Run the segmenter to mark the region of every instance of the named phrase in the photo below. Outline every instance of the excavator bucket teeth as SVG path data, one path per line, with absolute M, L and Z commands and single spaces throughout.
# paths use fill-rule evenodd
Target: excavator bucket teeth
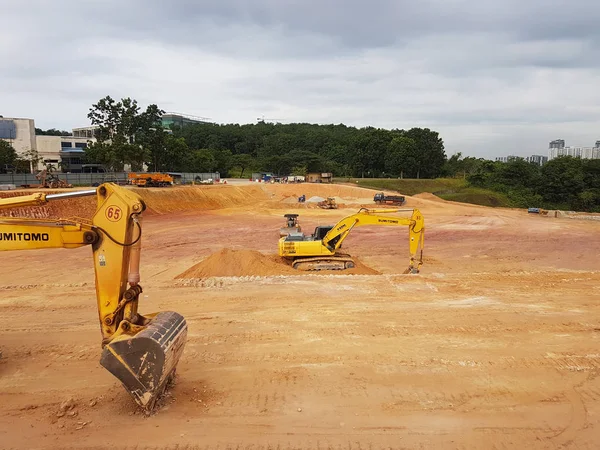
M 152 409 L 157 399 L 162 393 L 174 374 L 178 362 L 183 352 L 187 336 L 187 324 L 184 317 L 174 312 L 159 312 L 151 321 L 147 327 L 134 336 L 123 336 L 106 345 L 102 353 L 100 364 L 117 377 L 139 406 L 146 410 Z

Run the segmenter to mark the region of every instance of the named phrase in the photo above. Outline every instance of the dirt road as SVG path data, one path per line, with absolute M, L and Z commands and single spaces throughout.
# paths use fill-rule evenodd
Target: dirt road
M 36 449 L 102 448 L 161 449 L 376 449 L 391 448 L 498 449 L 597 448 L 600 435 L 600 313 L 597 306 L 600 296 L 600 224 L 591 221 L 545 218 L 513 210 L 501 210 L 443 202 L 427 196 L 408 198 L 408 207 L 419 207 L 426 219 L 425 265 L 419 276 L 400 275 L 408 263 L 406 230 L 362 227 L 348 238 L 343 247 L 380 275 L 261 275 L 229 276 L 221 278 L 175 279 L 182 273 L 222 249 L 248 249 L 274 254 L 283 213 L 298 211 L 305 232 L 355 211 L 363 199 L 372 198 L 372 191 L 342 191 L 332 186 L 310 186 L 310 195 L 339 195 L 349 200 L 347 208 L 325 211 L 285 201 L 302 191 L 283 186 L 236 186 L 228 190 L 204 189 L 197 209 L 190 193 L 170 206 L 162 194 L 153 194 L 156 204 L 144 222 L 141 312 L 172 310 L 182 313 L 189 322 L 189 337 L 167 405 L 151 418 L 137 414 L 133 403 L 118 382 L 99 365 L 100 345 L 90 249 L 52 250 L 3 253 L 0 287 L 0 448 Z M 253 190 L 248 196 L 233 190 Z

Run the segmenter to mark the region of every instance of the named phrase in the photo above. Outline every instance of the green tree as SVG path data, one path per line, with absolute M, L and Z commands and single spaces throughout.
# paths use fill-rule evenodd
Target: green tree
M 221 174 L 224 177 L 228 176 L 228 172 L 233 166 L 233 156 L 231 151 L 227 149 L 213 149 L 211 151 L 215 160 L 215 170 Z
M 27 172 L 34 173 L 36 172 L 39 165 L 43 160 L 39 153 L 36 149 L 28 149 L 22 153 L 22 154 L 18 159 L 21 161 L 19 165 L 23 167 L 27 166 L 28 168 Z
M 406 137 L 412 139 L 415 143 L 418 150 L 416 158 L 417 178 L 433 178 L 441 176 L 446 159 L 443 140 L 439 137 L 439 133 L 426 128 L 413 128 L 404 133 Z
M 104 142 L 95 142 L 90 144 L 89 144 L 85 150 L 85 155 L 84 159 L 86 163 L 95 164 L 102 164 L 110 171 L 123 171 L 125 158 L 122 146 L 117 146 Z
M 60 136 L 71 136 L 72 134 L 71 132 L 59 130 L 52 128 L 47 130 L 43 130 L 39 128 L 35 128 L 35 134 L 38 135 Z
M 17 160 L 17 154 L 11 144 L 3 140 L 0 140 L 0 173 L 6 173 L 12 167 L 14 167 Z
M 191 171 L 195 173 L 210 172 L 215 171 L 216 161 L 212 153 L 209 149 L 200 149 L 192 151 L 190 165 Z
M 160 159 L 160 164 L 156 167 L 155 171 L 163 171 L 182 172 L 189 171 L 189 167 L 191 156 L 191 151 L 183 138 L 177 138 L 171 135 L 166 135 L 165 138 L 164 151 Z
M 588 189 L 578 194 L 573 204 L 574 208 L 572 209 L 594 212 L 600 211 L 600 189 Z
M 157 105 L 152 104 L 147 107 L 145 111 L 140 113 L 135 116 L 133 128 L 134 128 L 134 140 L 135 144 L 139 145 L 143 150 L 138 157 L 143 155 L 146 159 L 144 161 L 148 166 L 154 170 L 165 170 L 164 168 L 169 166 L 169 160 L 165 157 L 166 147 L 166 141 L 168 134 L 161 125 L 161 118 L 164 113 Z M 160 167 L 164 169 L 157 169 Z
M 461 152 L 453 154 L 450 158 L 448 158 L 445 164 L 443 172 L 445 176 L 455 177 L 458 175 L 462 175 L 463 169 L 462 161 L 463 161 Z
M 540 192 L 545 201 L 557 204 L 573 204 L 584 190 L 585 186 L 585 175 L 581 159 L 568 156 L 564 156 L 550 160 L 542 167 L 541 174 Z
M 103 161 L 110 161 L 110 166 L 116 170 L 121 170 L 125 164 L 131 165 L 133 171 L 140 171 L 145 163 L 157 166 L 161 164 L 160 155 L 164 150 L 164 132 L 160 123 L 160 117 L 164 112 L 153 104 L 149 105 L 144 112 L 141 112 L 136 100 L 126 97 L 117 102 L 108 95 L 91 106 L 88 116 L 92 124 L 98 127 L 96 137 L 98 141 L 94 148 L 86 150 L 88 160 L 99 163 Z
M 232 161 L 232 167 L 237 167 L 241 169 L 240 177 L 243 177 L 244 171 L 248 168 L 252 168 L 255 164 L 255 160 L 251 155 L 247 154 L 239 154 L 233 156 Z
M 442 174 L 446 159 L 442 141 L 437 132 L 427 129 L 414 128 L 408 131 L 400 130 L 387 130 L 373 127 L 357 128 L 342 124 L 332 125 L 320 125 L 303 123 L 279 124 L 262 122 L 255 124 L 242 125 L 234 124 L 195 124 L 182 127 L 173 127 L 174 136 L 184 138 L 190 148 L 210 149 L 218 160 L 217 150 L 229 150 L 233 158 L 232 164 L 240 168 L 238 156 L 247 155 L 254 158 L 253 168 L 287 174 L 295 167 L 306 165 L 308 171 L 321 171 L 332 172 L 336 175 L 348 175 L 377 177 L 390 173 L 389 166 L 405 172 L 405 176 L 422 177 L 438 176 Z M 402 167 L 388 161 L 390 142 L 397 137 L 409 138 L 414 142 L 415 152 L 408 152 Z M 248 168 L 244 165 L 244 172 Z
M 308 174 L 307 167 L 305 166 L 296 166 L 292 168 L 291 175 L 298 176 L 306 176 L 307 172 Z
M 535 191 L 540 181 L 540 168 L 538 165 L 528 162 L 520 158 L 497 166 L 491 183 L 494 183 L 510 187 L 521 188 L 529 188 Z
M 417 146 L 413 139 L 403 136 L 398 136 L 393 138 L 388 147 L 386 159 L 386 169 L 389 173 L 403 177 L 410 177 L 419 178 L 420 172 L 420 167 L 419 156 Z

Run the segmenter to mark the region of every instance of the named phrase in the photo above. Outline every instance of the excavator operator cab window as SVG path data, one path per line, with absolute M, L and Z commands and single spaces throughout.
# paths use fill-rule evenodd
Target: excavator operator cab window
M 315 241 L 316 240 L 322 240 L 325 236 L 333 227 L 334 226 L 319 226 L 315 228 L 315 231 L 313 235 Z

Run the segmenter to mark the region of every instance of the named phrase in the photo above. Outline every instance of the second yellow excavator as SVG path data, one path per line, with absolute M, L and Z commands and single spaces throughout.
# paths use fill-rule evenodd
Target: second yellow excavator
M 355 267 L 355 262 L 350 256 L 339 252 L 342 243 L 354 227 L 367 225 L 392 226 L 408 226 L 410 258 L 409 266 L 404 273 L 418 273 L 423 262 L 424 233 L 425 229 L 423 216 L 418 209 L 409 210 L 393 209 L 373 209 L 361 208 L 358 212 L 342 219 L 334 226 L 317 226 L 313 235 L 306 235 L 302 233 L 292 233 L 279 239 L 279 255 L 291 261 L 292 267 L 301 270 L 342 270 Z M 389 214 L 407 212 L 412 212 L 410 217 L 400 217 Z M 419 260 L 415 259 L 420 251 Z
M 111 183 L 106 183 L 92 190 L 52 194 L 41 193 L 0 199 L 0 209 L 28 206 L 40 206 L 50 201 L 83 196 L 96 196 L 97 208 L 91 220 L 75 218 L 71 219 L 36 219 L 12 217 L 0 217 L 0 251 L 57 248 L 71 249 L 89 245 L 91 249 L 95 271 L 96 296 L 103 350 L 99 363 L 118 378 L 139 406 L 147 412 L 152 409 L 167 385 L 172 379 L 185 345 L 188 327 L 185 319 L 178 313 L 169 311 L 141 315 L 138 311 L 138 299 L 142 291 L 139 269 L 142 231 L 141 216 L 146 207 L 142 199 L 132 191 Z

